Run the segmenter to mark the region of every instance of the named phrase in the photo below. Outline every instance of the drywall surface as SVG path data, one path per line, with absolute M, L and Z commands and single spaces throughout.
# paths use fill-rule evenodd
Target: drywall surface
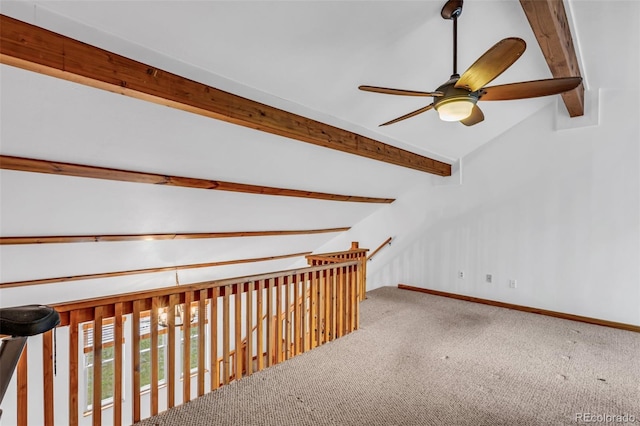
M 392 204 L 378 211 L 324 247 L 350 239 L 362 241 L 369 249 L 389 236 L 395 236 L 391 246 L 382 250 L 368 264 L 368 289 L 400 283 L 528 306 L 632 324 L 640 324 L 640 127 L 637 120 L 640 110 L 637 93 L 632 96 L 620 90 L 601 90 L 599 125 L 554 131 L 555 107 L 547 107 L 473 153 L 463 158 L 460 170 L 447 181 L 414 187 Z M 486 274 L 492 274 L 491 284 L 487 282 Z M 511 288 L 509 280 L 515 280 L 516 288 Z M 456 179 L 461 179 L 462 185 L 454 185 Z

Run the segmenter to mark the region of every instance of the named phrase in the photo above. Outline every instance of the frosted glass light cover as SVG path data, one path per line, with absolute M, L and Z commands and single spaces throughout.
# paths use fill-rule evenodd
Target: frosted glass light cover
M 438 112 L 440 119 L 444 121 L 459 121 L 464 119 L 468 117 L 471 113 L 475 103 L 470 100 L 466 99 L 461 99 L 454 101 L 443 103 L 436 108 Z

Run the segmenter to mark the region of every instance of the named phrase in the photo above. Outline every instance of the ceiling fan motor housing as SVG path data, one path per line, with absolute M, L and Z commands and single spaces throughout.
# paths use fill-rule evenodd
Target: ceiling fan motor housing
M 441 11 L 441 15 L 443 19 L 457 19 L 461 15 L 462 11 L 463 1 L 461 0 L 450 0 L 446 2 Z
M 456 88 L 455 85 L 460 76 L 455 74 L 445 83 L 436 89 L 438 92 L 442 92 L 443 96 L 434 98 L 434 108 L 437 110 L 444 105 L 460 101 L 472 103 L 474 106 L 477 102 L 480 94 L 479 91 L 471 92 L 467 89 L 463 88 Z

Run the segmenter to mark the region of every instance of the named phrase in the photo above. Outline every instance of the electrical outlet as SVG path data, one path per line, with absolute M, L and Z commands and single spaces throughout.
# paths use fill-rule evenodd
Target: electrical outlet
M 492 274 L 486 274 L 486 281 L 487 283 L 491 283 L 492 281 Z
M 510 280 L 509 281 L 509 287 L 514 289 L 517 288 L 517 280 L 513 279 L 512 279 Z
M 464 272 L 465 271 L 459 271 L 458 274 L 458 278 L 463 279 L 465 275 Z

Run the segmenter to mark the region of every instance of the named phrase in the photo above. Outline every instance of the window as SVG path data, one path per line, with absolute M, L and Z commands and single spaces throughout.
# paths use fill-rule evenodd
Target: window
M 149 390 L 151 381 L 151 342 L 150 317 L 148 311 L 145 316 L 141 315 L 140 322 L 140 383 L 141 391 Z M 167 338 L 166 333 L 166 329 L 160 329 L 158 337 L 158 381 L 159 385 L 163 385 L 166 379 L 165 375 L 166 367 L 166 352 L 167 354 L 166 342 Z
M 102 332 L 102 409 L 113 404 L 115 368 L 115 351 L 114 318 L 108 318 L 103 321 Z M 93 323 L 84 323 L 83 328 L 83 366 L 85 405 L 85 414 L 89 414 L 93 408 L 93 372 L 94 366 L 93 343 Z M 150 390 L 151 378 L 151 324 L 150 311 L 140 313 L 140 384 L 142 392 Z M 167 329 L 160 326 L 158 334 L 158 361 L 159 366 L 158 377 L 159 385 L 162 386 L 166 384 L 168 342 Z M 197 373 L 198 363 L 198 327 L 197 302 L 192 305 L 193 315 L 190 331 L 190 375 Z M 131 366 L 125 363 L 125 356 L 131 349 L 123 346 L 123 373 L 130 370 Z M 182 348 L 178 357 L 182 358 L 184 340 L 179 336 Z M 176 327 L 178 334 L 183 327 Z M 126 385 L 123 389 L 123 395 L 125 390 Z
M 199 331 L 198 326 L 199 322 L 198 307 L 197 302 L 193 302 L 191 306 L 189 317 L 191 322 L 190 323 L 190 374 L 193 375 L 197 373 L 198 365 L 198 345 Z M 181 340 L 180 357 L 182 358 L 184 351 L 184 336 L 181 334 Z M 208 324 L 207 316 L 205 314 L 204 324 Z M 209 305 L 209 300 L 207 300 L 205 304 Z M 180 329 L 184 330 L 181 326 Z M 206 308 L 204 312 L 207 312 Z
M 115 364 L 115 351 L 114 318 L 109 318 L 103 321 L 102 332 L 102 342 L 103 346 L 102 353 L 102 406 L 108 405 L 113 403 L 114 390 Z M 94 365 L 93 342 L 93 323 L 83 324 L 83 339 L 84 345 L 83 350 L 84 354 L 83 361 L 84 372 L 85 406 L 85 411 L 91 411 L 93 402 L 93 373 Z M 123 353 L 123 364 L 124 362 L 124 351 Z
M 195 323 L 191 323 L 192 327 L 190 329 L 190 373 L 196 373 L 198 366 L 198 337 L 197 318 Z M 182 347 L 183 349 L 181 353 L 184 353 L 184 340 L 182 340 Z

